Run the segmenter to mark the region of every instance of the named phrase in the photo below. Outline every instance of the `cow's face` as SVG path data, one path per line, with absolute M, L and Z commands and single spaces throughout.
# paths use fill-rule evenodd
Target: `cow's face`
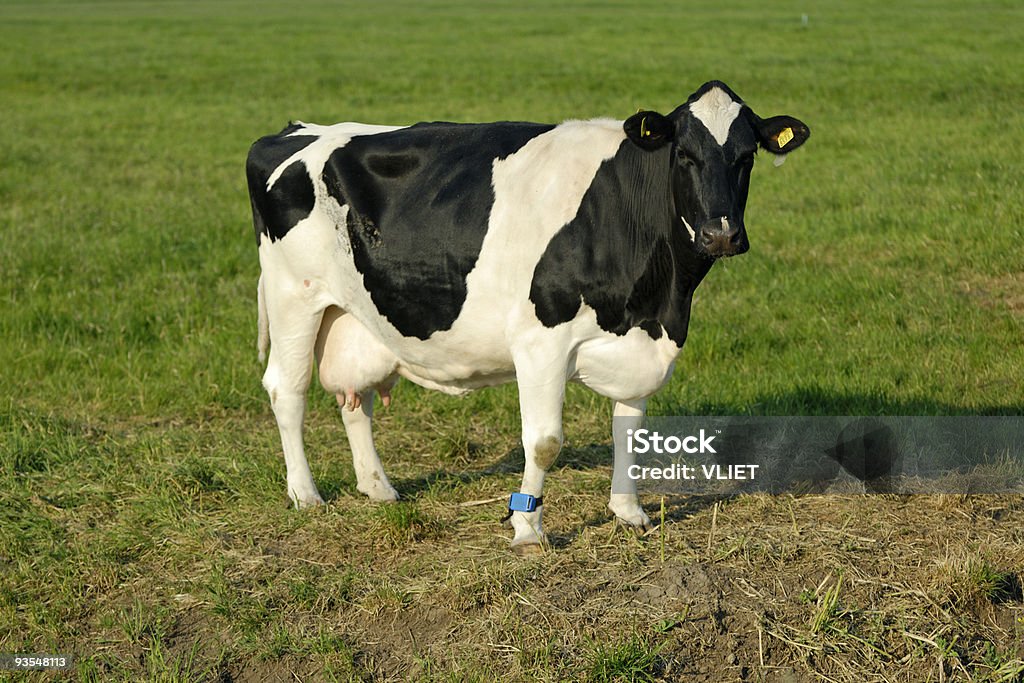
M 641 111 L 626 121 L 624 127 L 628 137 L 637 145 L 648 150 L 669 148 L 671 197 L 674 204 L 673 216 L 678 218 L 678 229 L 685 230 L 696 251 L 707 258 L 728 257 L 746 252 L 750 248 L 744 225 L 744 213 L 751 171 L 756 151 L 761 148 L 774 155 L 783 156 L 804 143 L 810 134 L 807 125 L 787 115 L 761 119 L 721 82 L 709 82 L 696 91 L 686 103 L 666 117 L 655 112 Z

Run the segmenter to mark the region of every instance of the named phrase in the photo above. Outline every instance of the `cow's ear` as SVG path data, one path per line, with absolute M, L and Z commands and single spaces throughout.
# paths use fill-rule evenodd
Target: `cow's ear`
M 626 120 L 623 125 L 624 130 L 630 140 L 643 149 L 648 150 L 654 150 L 670 142 L 673 138 L 675 130 L 673 124 L 668 118 L 657 112 L 641 110 Z
M 767 151 L 773 154 L 780 155 L 787 154 L 799 147 L 807 140 L 810 134 L 809 128 L 802 122 L 790 116 L 778 116 L 765 119 L 760 119 L 755 116 L 753 121 L 760 145 Z

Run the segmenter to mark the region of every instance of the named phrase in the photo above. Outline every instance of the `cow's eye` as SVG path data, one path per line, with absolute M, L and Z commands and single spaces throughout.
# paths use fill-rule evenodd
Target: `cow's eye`
M 677 149 L 676 153 L 678 161 L 681 165 L 690 166 L 695 165 L 696 161 L 683 150 Z

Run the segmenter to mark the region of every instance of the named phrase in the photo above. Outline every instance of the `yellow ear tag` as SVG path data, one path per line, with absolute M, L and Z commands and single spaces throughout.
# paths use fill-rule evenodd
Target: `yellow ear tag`
M 644 117 L 641 122 L 640 133 L 641 137 L 646 137 L 650 136 L 650 131 L 646 127 L 646 117 Z
M 795 137 L 791 128 L 787 127 L 780 132 L 776 140 L 780 150 L 787 144 Z

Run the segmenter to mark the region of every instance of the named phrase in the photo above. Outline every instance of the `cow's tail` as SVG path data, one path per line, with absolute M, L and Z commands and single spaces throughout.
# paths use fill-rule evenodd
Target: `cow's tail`
M 259 278 L 257 291 L 258 307 L 258 356 L 261 364 L 265 362 L 270 342 L 269 329 L 269 322 L 265 298 L 264 287 L 264 278 L 262 272 Z

